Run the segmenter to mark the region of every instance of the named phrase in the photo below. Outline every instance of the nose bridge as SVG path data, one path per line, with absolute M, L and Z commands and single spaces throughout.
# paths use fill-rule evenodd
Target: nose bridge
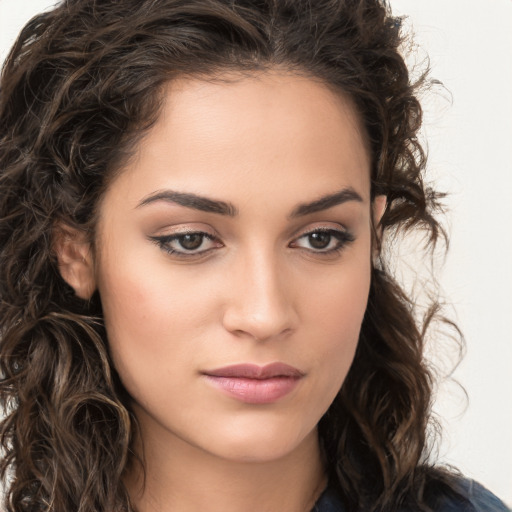
M 269 247 L 259 247 L 244 251 L 239 256 L 233 275 L 233 292 L 224 317 L 225 327 L 232 332 L 245 333 L 258 340 L 264 340 L 278 335 L 293 328 L 295 319 L 292 297 L 284 281 L 286 277 L 277 254 Z

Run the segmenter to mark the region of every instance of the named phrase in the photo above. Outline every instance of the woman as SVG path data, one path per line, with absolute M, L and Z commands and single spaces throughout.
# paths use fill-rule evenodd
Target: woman
M 423 186 L 424 155 L 416 137 L 422 113 L 400 52 L 400 25 L 379 1 L 316 1 L 126 0 L 118 2 L 68 1 L 31 21 L 24 29 L 6 64 L 0 90 L 0 138 L 1 392 L 6 414 L 2 424 L 3 470 L 7 483 L 6 510 L 159 510 L 378 511 L 411 510 L 507 510 L 490 492 L 435 466 L 427 459 L 432 378 L 423 355 L 424 330 L 436 309 L 434 304 L 424 326 L 416 325 L 412 304 L 387 272 L 379 249 L 396 230 L 422 228 L 434 244 L 442 232 L 435 217 L 439 195 Z

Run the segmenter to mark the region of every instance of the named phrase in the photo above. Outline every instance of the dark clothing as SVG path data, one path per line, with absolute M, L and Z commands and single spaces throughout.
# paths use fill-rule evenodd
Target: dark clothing
M 429 505 L 437 512 L 510 512 L 503 502 L 485 488 L 473 480 L 461 480 L 460 491 L 461 497 L 457 498 L 453 497 L 437 497 L 437 503 Z M 333 489 L 327 488 L 320 497 L 311 512 L 347 512 L 341 499 Z M 416 512 L 411 508 L 403 508 L 399 512 Z
M 336 492 L 329 488 L 327 488 L 322 494 L 317 501 L 311 512 L 346 512 L 341 500 L 336 493 Z

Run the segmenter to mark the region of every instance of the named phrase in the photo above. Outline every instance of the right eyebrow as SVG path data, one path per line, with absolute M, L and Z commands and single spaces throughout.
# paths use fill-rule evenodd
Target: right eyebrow
M 162 190 L 151 194 L 143 199 L 137 206 L 137 208 L 142 207 L 160 201 L 174 203 L 189 208 L 201 211 L 234 217 L 238 214 L 238 210 L 233 204 L 190 193 L 186 193 L 169 190 Z

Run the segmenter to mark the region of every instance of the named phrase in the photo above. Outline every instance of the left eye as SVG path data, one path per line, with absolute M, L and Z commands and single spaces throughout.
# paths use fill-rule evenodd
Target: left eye
M 159 247 L 170 254 L 181 255 L 198 255 L 222 245 L 211 235 L 203 232 L 188 232 L 186 233 L 182 233 L 164 236 L 152 237 L 151 238 Z
M 297 247 L 320 253 L 328 253 L 332 251 L 340 250 L 348 243 L 353 241 L 354 237 L 349 233 L 350 232 L 332 229 L 323 229 L 319 230 L 316 230 L 306 233 L 294 241 L 291 245 L 293 247 Z

